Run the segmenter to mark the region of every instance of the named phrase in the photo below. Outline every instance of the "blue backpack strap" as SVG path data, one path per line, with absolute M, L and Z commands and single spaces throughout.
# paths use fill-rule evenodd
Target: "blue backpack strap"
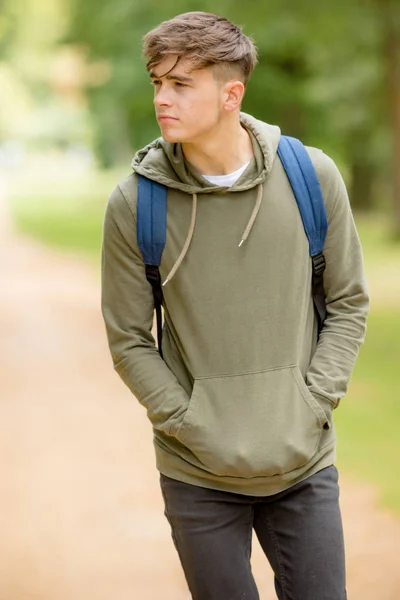
M 139 175 L 138 180 L 137 215 L 137 241 L 143 257 L 144 263 L 147 265 L 160 266 L 162 253 L 166 242 L 166 224 L 167 202 L 167 188 L 163 185 Z
M 324 201 L 317 174 L 307 151 L 303 144 L 295 138 L 285 136 L 281 136 L 277 151 L 293 191 L 299 209 L 303 224 L 309 243 L 309 252 L 312 259 L 313 269 L 312 292 L 318 319 L 318 327 L 320 333 L 326 316 L 326 310 L 325 295 L 323 285 L 323 272 L 325 268 L 325 259 L 323 253 L 323 249 L 328 226 Z
M 167 187 L 156 182 L 139 175 L 138 180 L 137 207 L 137 241 L 144 260 L 147 279 L 152 286 L 157 325 L 157 335 L 159 352 L 162 358 L 162 313 L 161 309 L 163 298 L 159 267 L 166 240 L 167 198 Z

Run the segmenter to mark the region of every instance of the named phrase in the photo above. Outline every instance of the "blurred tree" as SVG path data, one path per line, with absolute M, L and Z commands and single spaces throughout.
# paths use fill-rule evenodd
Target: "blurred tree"
M 67 13 L 65 0 L 53 0 L 49 3 L 35 0 L 0 0 L 0 138 L 7 140 L 17 140 L 26 147 L 59 147 L 63 148 L 90 143 L 90 134 L 85 113 L 85 99 L 79 88 L 79 57 L 73 61 L 58 43 L 68 24 Z
M 4 60 L 15 35 L 16 29 L 15 6 L 10 0 L 0 0 L 0 60 Z
M 396 238 L 400 239 L 400 2 L 397 0 L 375 0 L 382 30 L 382 44 L 385 70 L 387 97 L 387 104 L 389 116 L 388 120 L 392 135 L 392 145 L 393 151 L 391 165 L 391 174 L 393 182 L 394 232 Z
M 384 97 L 382 91 L 382 62 L 379 56 L 379 40 L 374 13 L 367 5 L 363 6 L 357 1 L 324 2 L 314 14 L 314 53 L 310 58 L 315 64 L 314 72 L 315 100 L 323 114 L 319 117 L 325 127 L 325 137 L 335 153 L 339 152 L 340 161 L 345 163 L 347 167 L 350 195 L 353 208 L 372 209 L 374 188 L 378 174 L 382 169 L 387 158 L 379 147 L 384 125 L 383 113 Z
M 105 0 L 71 0 L 71 29 L 67 41 L 87 45 L 89 61 L 108 60 L 111 66 L 109 79 L 105 85 L 89 89 L 96 130 L 97 149 L 107 165 L 127 155 L 129 146 L 137 148 L 159 134 L 152 108 L 152 93 L 141 57 L 141 36 L 163 20 L 189 10 L 204 10 L 222 14 L 239 24 L 244 24 L 244 30 L 255 38 L 259 50 L 260 62 L 247 90 L 243 108 L 261 119 L 278 124 L 284 133 L 299 137 L 307 144 L 321 147 L 339 163 L 347 176 L 353 207 L 366 209 L 373 207 L 376 184 L 387 170 L 390 153 L 387 143 L 388 123 L 385 117 L 386 90 L 390 89 L 391 105 L 399 107 L 392 76 L 390 87 L 383 85 L 385 64 L 393 64 L 393 50 L 382 57 L 381 44 L 383 27 L 376 15 L 377 6 L 390 5 L 391 16 L 399 0 L 326 0 L 317 4 L 312 0 L 303 0 L 302 4 L 294 0 L 247 0 L 244 5 L 232 0 L 164 0 L 162 4 L 152 0 L 143 3 L 118 0 L 110 3 Z

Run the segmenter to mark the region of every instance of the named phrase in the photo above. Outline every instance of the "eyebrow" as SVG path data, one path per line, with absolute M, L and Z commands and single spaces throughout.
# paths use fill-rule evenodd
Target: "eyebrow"
M 177 75 L 169 74 L 164 77 L 168 80 L 176 80 L 182 82 L 193 82 L 193 78 L 187 76 L 181 75 L 175 74 Z M 150 72 L 150 78 L 153 79 L 160 79 L 165 76 L 158 77 L 154 72 Z

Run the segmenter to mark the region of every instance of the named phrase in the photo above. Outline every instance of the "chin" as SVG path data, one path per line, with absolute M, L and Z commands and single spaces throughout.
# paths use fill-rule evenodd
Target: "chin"
M 173 131 L 171 127 L 170 131 L 167 130 L 161 131 L 161 135 L 164 140 L 169 143 L 189 143 L 193 142 L 196 136 L 190 135 L 189 131 L 187 133 L 180 131 L 181 132 Z
M 186 142 L 188 137 L 181 133 L 175 132 L 172 130 L 170 131 L 166 130 L 160 132 L 164 140 L 169 143 L 179 143 Z
M 183 141 L 182 138 L 172 134 L 164 133 L 162 136 L 165 142 L 172 143 L 179 143 Z

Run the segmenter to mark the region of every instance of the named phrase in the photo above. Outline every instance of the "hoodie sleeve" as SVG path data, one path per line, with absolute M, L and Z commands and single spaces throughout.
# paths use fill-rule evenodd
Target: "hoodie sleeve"
M 324 285 L 326 301 L 327 315 L 317 346 L 306 376 L 306 380 L 311 393 L 335 407 L 346 392 L 359 348 L 364 339 L 369 302 L 361 246 L 353 218 L 345 185 L 339 171 L 333 161 L 320 151 L 316 165 L 326 205 L 328 224 L 328 230 L 324 248 L 326 267 L 324 274 Z
M 104 221 L 102 251 L 102 310 L 110 349 L 115 370 L 146 410 L 154 428 L 163 431 L 169 435 L 174 435 L 189 401 L 188 395 L 159 354 L 151 332 L 154 314 L 152 289 L 146 278 L 143 260 L 136 241 L 136 220 L 131 204 L 118 185 L 109 198 Z

